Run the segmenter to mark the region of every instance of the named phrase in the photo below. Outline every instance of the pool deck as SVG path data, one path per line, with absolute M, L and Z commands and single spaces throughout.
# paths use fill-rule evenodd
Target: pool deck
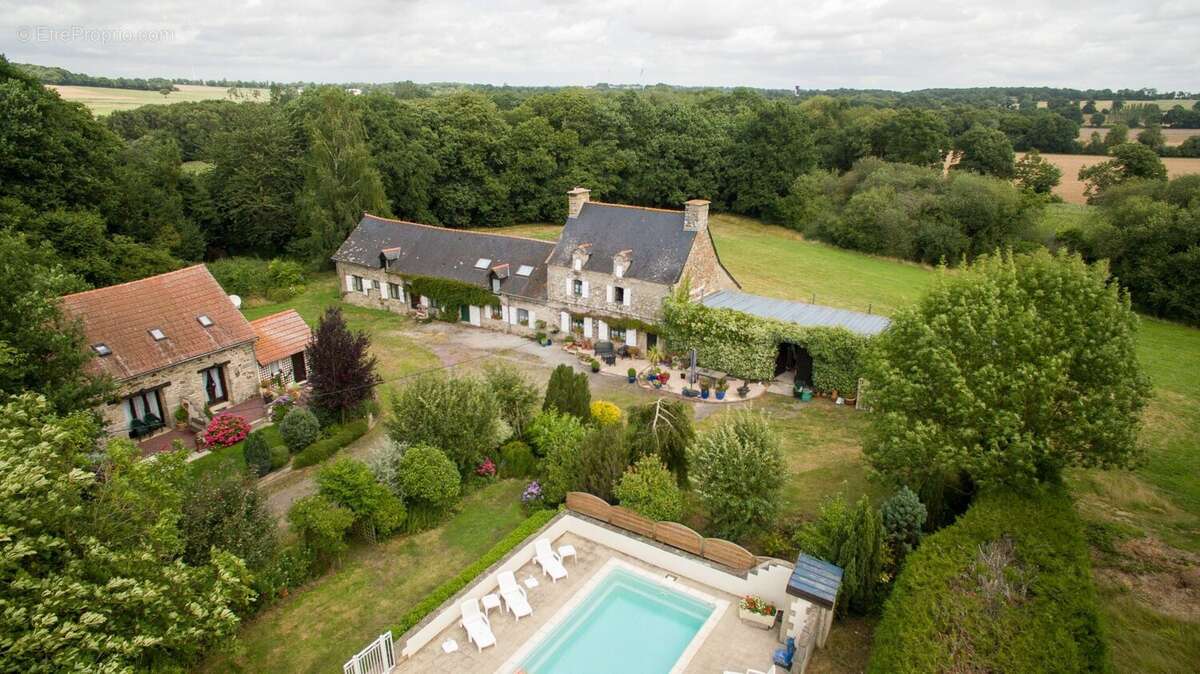
M 554 548 L 567 544 L 573 545 L 577 552 L 576 559 L 566 559 L 567 577 L 553 584 L 532 561 L 515 572 L 519 583 L 531 576 L 538 580 L 539 586 L 527 591 L 534 615 L 516 621 L 501 608 L 492 610 L 488 616 L 498 645 L 479 651 L 469 642 L 465 631 L 456 624 L 442 631 L 435 639 L 406 660 L 399 660 L 396 673 L 493 672 L 500 670 L 533 637 L 614 558 L 663 578 L 665 571 L 588 539 L 566 532 L 553 542 Z M 778 647 L 778 627 L 765 631 L 745 625 L 738 619 L 737 608 L 740 598 L 686 578 L 679 578 L 676 583 L 729 603 L 682 671 L 687 673 L 741 671 L 751 668 L 766 671 L 769 667 L 773 650 Z M 440 646 L 448 639 L 456 640 L 459 648 L 457 652 L 445 654 Z

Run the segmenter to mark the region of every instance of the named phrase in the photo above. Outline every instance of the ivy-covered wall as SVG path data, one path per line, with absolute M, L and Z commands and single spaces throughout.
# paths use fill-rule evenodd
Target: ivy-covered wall
M 862 372 L 863 358 L 870 339 L 842 328 L 806 327 L 770 319 L 765 319 L 731 309 L 706 307 L 698 303 L 671 299 L 664 304 L 664 327 L 672 350 L 696 349 L 698 362 L 705 367 L 723 371 L 737 378 L 756 380 L 770 380 L 774 374 L 778 345 L 783 342 L 796 344 L 805 348 L 813 358 L 813 385 L 819 391 L 855 392 Z
M 450 320 L 457 320 L 460 307 L 466 305 L 481 306 L 500 305 L 500 298 L 491 292 L 473 285 L 453 280 L 432 277 L 403 275 L 403 277 L 416 295 L 430 298 L 439 304 L 441 315 Z

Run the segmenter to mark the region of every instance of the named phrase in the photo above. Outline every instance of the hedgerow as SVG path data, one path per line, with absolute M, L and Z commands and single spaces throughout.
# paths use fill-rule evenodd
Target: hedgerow
M 395 635 L 402 635 L 422 621 L 426 616 L 463 588 L 514 548 L 543 526 L 558 513 L 554 510 L 539 510 L 531 515 L 478 559 L 454 577 L 439 586 L 408 611 L 401 620 L 391 629 Z
M 697 360 L 704 366 L 726 372 L 735 377 L 753 380 L 769 380 L 773 378 L 778 346 L 782 342 L 796 344 L 806 349 L 813 358 L 813 386 L 820 391 L 855 392 L 862 372 L 863 353 L 870 339 L 842 328 L 806 327 L 771 319 L 766 319 L 730 309 L 706 307 L 698 303 L 671 298 L 664 304 L 667 338 L 673 349 L 697 349 Z
M 1090 563 L 1081 525 L 1068 495 L 1060 487 L 1033 495 L 1010 493 L 982 495 L 956 523 L 928 537 L 908 559 L 886 604 L 881 622 L 875 632 L 869 673 L 910 673 L 958 671 L 1020 672 L 1110 672 L 1111 666 L 1090 571 Z
M 369 430 L 366 420 L 360 420 L 338 427 L 333 427 L 328 436 L 313 443 L 298 453 L 293 460 L 293 468 L 302 468 L 322 462 L 347 445 L 356 440 Z

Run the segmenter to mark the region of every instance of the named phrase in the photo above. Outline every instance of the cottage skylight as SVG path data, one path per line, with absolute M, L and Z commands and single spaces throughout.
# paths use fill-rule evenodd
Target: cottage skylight
M 97 343 L 92 346 L 93 350 L 100 356 L 106 356 L 112 353 L 111 349 L 106 344 L 102 343 Z
M 487 269 L 491 264 L 491 259 L 487 258 L 481 258 L 477 260 L 474 266 L 477 269 Z
M 516 272 L 518 276 L 527 277 L 531 275 L 533 271 L 533 267 L 529 265 L 521 265 Z
M 161 329 L 155 328 L 149 331 L 150 334 L 155 341 L 160 341 L 165 339 L 166 337 L 165 333 Z
M 198 322 L 204 327 L 211 327 L 215 322 L 207 315 L 202 314 L 197 317 Z

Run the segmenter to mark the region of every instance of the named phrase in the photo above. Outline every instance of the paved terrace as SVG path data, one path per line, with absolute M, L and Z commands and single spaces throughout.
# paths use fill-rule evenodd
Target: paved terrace
M 552 542 L 555 549 L 564 544 L 574 545 L 577 558 L 564 561 L 569 575 L 556 583 L 551 582 L 534 562 L 523 565 L 515 572 L 519 583 L 531 576 L 538 580 L 539 586 L 527 591 L 534 615 L 516 621 L 502 609 L 491 610 L 489 617 L 497 645 L 479 652 L 456 621 L 453 626 L 445 629 L 407 660 L 400 659 L 395 671 L 402 674 L 460 672 L 496 672 L 558 612 L 611 559 L 618 559 L 661 577 L 667 576 L 667 571 L 568 531 Z M 769 670 L 773 650 L 780 646 L 778 623 L 773 630 L 765 631 L 741 624 L 737 610 L 739 597 L 681 577 L 676 582 L 728 603 L 714 628 L 682 671 L 689 673 L 758 670 Z M 445 654 L 440 645 L 448 639 L 454 639 L 460 648 L 457 652 Z M 462 596 L 457 596 L 451 609 L 457 616 Z M 398 654 L 405 644 L 399 638 L 396 644 Z M 496 591 L 495 586 L 478 590 Z

